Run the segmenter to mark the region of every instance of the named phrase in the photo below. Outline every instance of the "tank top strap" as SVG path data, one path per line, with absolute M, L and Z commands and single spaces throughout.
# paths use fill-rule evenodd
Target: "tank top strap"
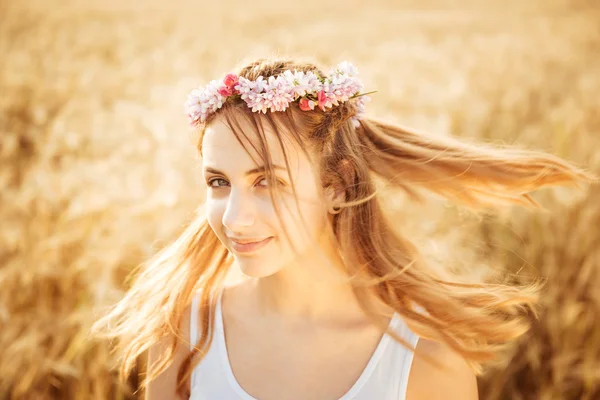
M 195 293 L 192 299 L 191 307 L 190 324 L 190 350 L 192 350 L 196 344 L 198 339 L 198 315 L 199 293 Z
M 410 372 L 414 356 L 414 352 L 402 344 L 392 341 L 392 345 L 390 351 L 390 362 L 393 367 L 391 369 L 395 371 L 400 371 L 391 378 L 398 389 L 399 398 L 404 399 L 407 391 Z M 393 315 L 396 319 L 395 330 L 403 340 L 407 342 L 411 347 L 416 348 L 419 340 L 419 336 L 411 330 L 400 314 L 396 313 Z M 416 306 L 417 312 L 422 313 L 425 311 L 422 307 Z

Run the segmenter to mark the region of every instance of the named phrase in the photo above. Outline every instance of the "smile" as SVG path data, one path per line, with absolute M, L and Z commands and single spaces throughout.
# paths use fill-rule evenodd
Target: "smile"
M 243 253 L 249 253 L 254 252 L 262 248 L 268 244 L 274 237 L 269 237 L 259 241 L 250 242 L 246 241 L 242 243 L 235 240 L 231 238 L 231 243 L 232 247 L 236 252 Z

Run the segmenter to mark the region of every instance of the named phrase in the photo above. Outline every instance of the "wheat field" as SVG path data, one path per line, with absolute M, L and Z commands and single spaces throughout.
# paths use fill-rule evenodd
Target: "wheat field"
M 125 385 L 117 384 L 110 344 L 88 339 L 96 308 L 113 303 L 124 293 L 126 273 L 179 233 L 203 198 L 195 147 L 182 105 L 190 89 L 219 77 L 244 61 L 273 54 L 312 58 L 327 67 L 348 59 L 359 68 L 366 90 L 376 90 L 366 114 L 436 133 L 546 150 L 600 174 L 600 3 L 593 0 L 476 0 L 268 1 L 198 1 L 0 0 L 0 355 L 0 399 L 138 399 L 136 375 Z M 516 280 L 540 275 L 549 278 L 541 318 L 499 366 L 478 379 L 481 399 L 600 399 L 600 188 L 596 185 L 578 190 L 559 188 L 533 194 L 550 212 L 508 208 L 480 217 L 433 198 L 426 204 L 408 204 L 399 199 L 395 217 L 433 257 L 448 257 L 448 263 L 470 265 L 482 270 L 498 266 L 514 274 Z

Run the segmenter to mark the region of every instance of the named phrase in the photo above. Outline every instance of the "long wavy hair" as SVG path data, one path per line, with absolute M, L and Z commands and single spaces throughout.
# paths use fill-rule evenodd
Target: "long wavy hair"
M 301 111 L 295 102 L 284 112 L 253 113 L 241 100 L 229 100 L 199 128 L 198 149 L 202 155 L 202 138 L 206 128 L 217 115 L 223 116 L 240 142 L 253 135 L 270 183 L 275 179 L 265 137 L 265 126 L 270 127 L 282 145 L 289 138 L 308 154 L 319 154 L 315 165 L 324 187 L 342 188 L 346 200 L 340 213 L 334 215 L 331 225 L 346 269 L 348 281 L 367 316 L 376 316 L 377 312 L 367 299 L 373 295 L 399 314 L 418 336 L 445 343 L 462 356 L 478 376 L 483 372 L 483 363 L 493 361 L 509 344 L 528 330 L 531 316 L 538 316 L 537 301 L 545 282 L 539 279 L 522 286 L 508 284 L 498 277 L 493 280 L 468 281 L 451 271 L 434 268 L 413 243 L 399 233 L 385 213 L 380 183 L 403 191 L 414 198 L 422 199 L 416 188 L 423 188 L 474 209 L 516 204 L 528 207 L 541 207 L 527 194 L 544 186 L 579 184 L 598 179 L 592 174 L 548 153 L 430 135 L 370 118 L 363 119 L 356 128 L 350 118 L 358 112 L 352 100 L 328 110 Z M 171 346 L 159 361 L 149 368 L 141 385 L 142 389 L 171 364 L 177 347 L 188 343 L 182 335 L 181 326 L 183 315 L 195 295 L 200 295 L 198 320 L 201 326 L 199 339 L 177 371 L 177 395 L 189 396 L 189 378 L 193 369 L 205 355 L 212 341 L 216 301 L 213 294 L 222 289 L 234 260 L 210 228 L 200 206 L 195 217 L 179 237 L 131 273 L 133 282 L 124 297 L 93 325 L 95 335 L 119 339 L 115 349 L 120 357 L 120 381 L 125 381 L 141 355 L 157 342 L 166 340 Z M 238 75 L 252 80 L 281 74 L 286 70 L 310 71 L 325 76 L 314 63 L 275 58 L 257 60 L 239 69 Z M 242 120 L 251 122 L 252 132 L 245 132 L 239 127 Z M 395 340 L 414 350 L 393 332 L 387 331 Z M 373 322 L 385 328 L 383 321 L 374 318 Z M 271 198 L 277 195 L 272 188 Z

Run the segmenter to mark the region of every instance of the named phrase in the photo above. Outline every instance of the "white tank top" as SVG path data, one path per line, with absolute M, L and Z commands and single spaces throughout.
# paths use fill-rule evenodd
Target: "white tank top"
M 414 353 L 398 343 L 388 334 L 384 334 L 362 373 L 352 387 L 339 400 L 400 400 L 405 399 L 409 375 Z M 224 335 L 221 307 L 222 290 L 216 304 L 215 327 L 213 340 L 207 354 L 191 373 L 191 391 L 190 400 L 258 400 L 246 392 L 238 383 L 232 371 L 228 356 Z M 419 337 L 409 329 L 399 315 L 395 313 L 389 324 L 403 339 L 414 347 L 417 343 Z M 198 308 L 199 296 L 195 295 L 192 302 L 190 322 L 190 337 L 192 348 L 199 338 L 198 333 Z

